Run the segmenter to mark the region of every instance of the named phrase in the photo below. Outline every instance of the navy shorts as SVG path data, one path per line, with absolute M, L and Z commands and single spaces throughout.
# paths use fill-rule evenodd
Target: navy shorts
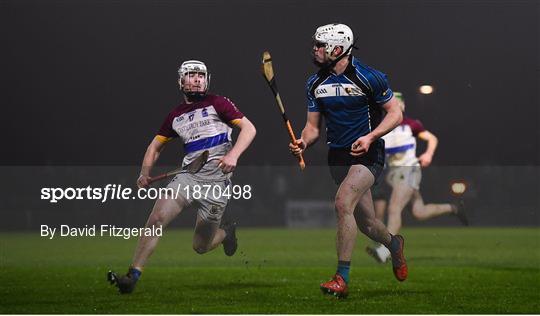
M 371 144 L 367 153 L 359 157 L 350 156 L 350 148 L 330 148 L 328 152 L 328 163 L 331 175 L 337 185 L 340 185 L 347 175 L 350 166 L 360 164 L 366 166 L 374 176 L 376 183 L 383 170 L 385 161 L 384 139 L 378 139 Z

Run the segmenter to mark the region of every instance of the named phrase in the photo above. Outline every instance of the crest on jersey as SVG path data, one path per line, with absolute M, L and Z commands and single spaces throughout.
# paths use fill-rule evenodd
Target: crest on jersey
M 359 87 L 355 87 L 347 86 L 349 87 L 345 87 L 344 89 L 347 94 L 351 96 L 358 96 L 365 95 Z

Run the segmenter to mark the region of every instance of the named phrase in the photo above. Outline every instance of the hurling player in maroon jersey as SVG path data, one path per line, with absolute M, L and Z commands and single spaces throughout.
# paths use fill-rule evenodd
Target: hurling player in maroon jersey
M 421 168 L 428 167 L 431 163 L 439 141 L 436 136 L 426 129 L 420 121 L 404 116 L 403 120 L 399 126 L 384 136 L 387 162 L 387 169 L 385 180 L 378 184 L 377 189 L 380 193 L 387 192 L 387 197 L 379 193 L 374 197 L 377 217 L 383 220 L 388 198 L 388 214 L 387 227 L 391 234 L 399 233 L 402 223 L 402 212 L 407 204 L 411 203 L 411 212 L 414 218 L 421 221 L 448 214 L 457 216 L 463 225 L 469 225 L 463 205 L 463 201 L 453 204 L 448 203 L 434 204 L 435 203 L 425 204 L 420 192 L 421 174 Z M 383 244 L 377 243 L 373 246 L 367 246 L 366 251 L 379 262 L 384 263 L 390 258 L 390 251 Z M 428 143 L 424 153 L 417 157 L 416 152 L 416 138 Z M 401 92 L 393 92 L 400 103 L 402 111 L 406 108 Z
M 140 175 L 137 181 L 139 188 L 148 187 L 151 171 L 165 145 L 174 138 L 179 138 L 184 146 L 183 166 L 187 165 L 198 157 L 204 152 L 209 151 L 207 162 L 198 173 L 181 173 L 175 176 L 168 186 L 180 194 L 174 197 L 169 196 L 157 199 L 145 227 L 165 227 L 188 205 L 195 204 L 198 209 L 192 248 L 201 255 L 223 244 L 225 255 L 232 256 L 238 247 L 235 232 L 235 223 L 221 225 L 221 219 L 228 201 L 225 191 L 231 189 L 230 179 L 239 158 L 255 137 L 256 131 L 254 126 L 228 98 L 207 93 L 210 81 L 210 75 L 205 64 L 194 59 L 183 63 L 179 70 L 179 86 L 184 95 L 184 101 L 169 113 L 145 153 Z M 157 245 L 160 236 L 140 236 L 132 262 L 126 275 L 118 277 L 111 271 L 108 276 L 110 281 L 118 286 L 120 293 L 132 293 L 147 261 Z M 184 188 L 202 186 L 212 185 L 211 193 L 198 198 L 195 194 L 190 195 Z M 241 130 L 234 145 L 231 138 L 232 126 Z M 215 195 L 215 191 L 224 193 Z

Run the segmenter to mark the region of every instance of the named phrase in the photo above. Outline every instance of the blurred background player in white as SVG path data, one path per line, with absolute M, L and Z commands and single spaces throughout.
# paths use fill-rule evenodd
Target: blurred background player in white
M 438 138 L 425 128 L 420 121 L 404 116 L 402 123 L 389 133 L 384 135 L 387 167 L 385 181 L 381 181 L 376 187 L 377 193 L 374 197 L 377 217 L 384 222 L 385 209 L 388 205 L 387 229 L 393 234 L 397 234 L 402 226 L 402 211 L 410 201 L 413 218 L 422 221 L 435 217 L 447 214 L 456 215 L 463 225 L 469 225 L 461 201 L 456 204 L 425 204 L 420 193 L 421 168 L 428 167 L 431 163 L 438 144 Z M 390 256 L 390 252 L 383 244 L 377 243 L 373 246 L 368 246 L 365 250 L 379 262 L 386 262 Z M 416 158 L 416 137 L 428 143 L 426 151 Z M 405 103 L 401 92 L 394 92 L 395 96 L 399 101 L 403 113 L 405 109 Z M 387 204 L 385 192 L 391 192 Z
M 404 240 L 402 236 L 390 234 L 383 223 L 375 217 L 370 188 L 382 172 L 384 161 L 384 142 L 379 138 L 394 129 L 402 119 L 402 113 L 384 74 L 362 63 L 355 57 L 351 55 L 354 41 L 352 31 L 347 25 L 335 23 L 318 27 L 313 37 L 313 60 L 320 70 L 309 78 L 306 87 L 308 105 L 307 121 L 300 138 L 289 145 L 291 153 L 298 156 L 309 146 L 317 141 L 323 116 L 327 130 L 328 160 L 331 176 L 339 187 L 335 199 L 335 207 L 337 218 L 337 269 L 331 280 L 320 285 L 321 292 L 339 297 L 346 297 L 348 293 L 349 273 L 352 255 L 359 229 L 371 239 L 386 245 L 391 249 L 394 276 L 400 281 L 407 279 L 407 267 L 403 252 Z
M 219 186 L 221 190 L 209 190 L 213 192 L 223 192 L 231 186 L 230 178 L 240 156 L 248 147 L 256 135 L 255 127 L 228 98 L 207 93 L 210 81 L 210 75 L 205 64 L 194 59 L 183 63 L 178 71 L 179 77 L 178 83 L 183 94 L 184 101 L 168 114 L 157 134 L 148 147 L 144 157 L 140 176 L 136 184 L 141 188 L 148 187 L 151 171 L 165 145 L 171 140 L 179 137 L 184 146 L 185 156 L 183 160 L 184 167 L 207 150 L 209 152 L 208 161 L 199 172 L 194 174 L 186 173 L 179 174 L 167 185 L 181 194 L 177 198 L 166 197 L 157 199 L 145 227 L 166 227 L 186 206 L 197 202 L 198 209 L 195 230 L 193 238 L 193 249 L 201 255 L 222 244 L 226 255 L 231 256 L 235 253 L 237 246 L 234 223 L 220 227 L 221 219 L 228 201 L 226 195 L 218 196 L 209 194 L 196 201 L 183 188 L 190 186 L 209 184 L 213 186 Z M 157 245 L 160 236 L 141 236 L 137 245 L 131 266 L 125 276 L 113 278 L 121 293 L 128 293 L 132 292 L 145 264 Z M 240 132 L 234 147 L 231 138 L 232 127 L 240 128 Z

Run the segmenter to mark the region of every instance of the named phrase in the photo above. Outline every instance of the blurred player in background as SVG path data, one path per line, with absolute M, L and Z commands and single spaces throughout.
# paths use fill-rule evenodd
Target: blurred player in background
M 420 121 L 404 116 L 403 120 L 399 126 L 384 136 L 387 166 L 385 181 L 381 181 L 376 187 L 377 194 L 374 198 L 377 217 L 383 221 L 387 204 L 386 200 L 389 196 L 387 227 L 390 233 L 397 234 L 402 226 L 401 214 L 406 205 L 410 202 L 412 213 L 415 219 L 422 221 L 435 217 L 448 214 L 455 215 L 463 225 L 468 225 L 462 202 L 455 204 L 424 204 L 420 191 L 421 173 L 421 168 L 428 167 L 431 163 L 439 141 L 436 136 L 424 128 Z M 365 250 L 379 262 L 386 262 L 390 256 L 390 252 L 383 244 L 377 243 L 373 246 L 368 246 Z M 427 142 L 427 148 L 425 152 L 416 158 L 416 138 Z M 394 95 L 399 101 L 401 110 L 405 111 L 405 104 L 401 93 L 394 91 Z
M 327 126 L 328 161 L 332 177 L 339 186 L 335 199 L 335 207 L 337 218 L 337 238 L 336 245 L 338 258 L 337 271 L 331 280 L 319 286 L 324 293 L 344 298 L 348 293 L 349 273 L 352 254 L 355 245 L 358 228 L 371 239 L 385 245 L 392 250 L 393 268 L 396 278 L 402 282 L 407 276 L 407 267 L 403 253 L 404 237 L 390 234 L 383 223 L 375 217 L 374 209 L 370 189 L 383 169 L 384 161 L 384 142 L 379 138 L 395 128 L 402 121 L 402 113 L 384 74 L 363 64 L 350 54 L 354 43 L 352 30 L 344 24 L 331 24 L 318 27 L 313 37 L 313 56 L 315 64 L 320 67 L 320 71 L 309 78 L 307 84 L 308 111 L 306 124 L 299 140 L 289 146 L 292 153 L 297 156 L 318 140 L 323 115 Z M 383 111 L 387 112 L 383 119 Z
M 227 97 L 207 94 L 210 81 L 210 75 L 205 64 L 194 59 L 183 63 L 178 71 L 180 88 L 183 93 L 184 101 L 168 114 L 157 134 L 148 147 L 144 157 L 140 176 L 136 184 L 141 188 L 148 187 L 151 171 L 165 145 L 174 138 L 179 137 L 184 145 L 185 156 L 183 160 L 183 166 L 187 165 L 199 156 L 205 150 L 209 151 L 208 161 L 199 172 L 194 174 L 186 173 L 178 174 L 167 186 L 176 190 L 180 185 L 179 195 L 176 199 L 170 197 L 157 199 L 145 227 L 165 227 L 186 207 L 193 202 L 197 203 L 198 209 L 195 230 L 193 238 L 193 249 L 201 255 L 222 244 L 226 255 L 231 256 L 235 253 L 237 246 L 234 223 L 220 227 L 221 219 L 228 201 L 226 196 L 205 195 L 201 200 L 195 200 L 185 192 L 184 187 L 208 184 L 219 187 L 219 192 L 225 192 L 226 188 L 231 186 L 230 178 L 240 156 L 248 147 L 254 138 L 256 131 L 254 126 Z M 160 236 L 141 236 L 137 245 L 131 266 L 125 276 L 113 278 L 121 293 L 131 293 L 142 272 L 146 262 L 157 245 Z M 241 129 L 234 147 L 231 138 L 232 126 Z

